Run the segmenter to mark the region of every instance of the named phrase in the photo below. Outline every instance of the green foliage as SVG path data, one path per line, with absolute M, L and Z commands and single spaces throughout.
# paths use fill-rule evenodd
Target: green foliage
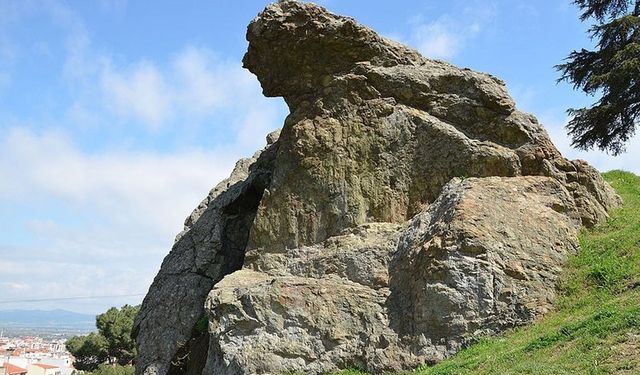
M 592 17 L 600 21 L 602 21 L 609 17 L 615 18 L 627 12 L 630 5 L 630 0 L 575 0 L 574 2 L 583 12 L 580 18 L 583 21 Z
M 364 372 L 356 369 L 349 369 L 338 372 L 335 372 L 330 375 L 366 375 L 368 374 Z
M 125 305 L 120 309 L 113 307 L 106 312 L 97 316 L 96 321 L 96 325 L 100 333 L 105 337 L 109 344 L 109 356 L 115 358 L 120 365 L 130 364 L 136 354 L 135 342 L 131 335 L 132 328 L 135 317 L 139 311 L 139 307 Z
M 81 336 L 75 336 L 66 341 L 66 349 L 76 358 L 74 365 L 77 370 L 93 370 L 100 364 L 106 361 L 108 357 L 108 344 L 106 339 L 101 334 L 91 333 L 89 335 Z
M 598 40 L 596 51 L 583 50 L 571 52 L 565 63 L 556 67 L 562 74 L 560 81 L 573 82 L 574 88 L 579 89 L 590 95 L 602 95 L 599 101 L 589 108 L 569 109 L 572 118 L 567 126 L 572 139 L 572 145 L 584 149 L 589 149 L 595 146 L 616 155 L 624 150 L 624 145 L 634 133 L 640 117 L 640 82 L 637 78 L 640 74 L 640 0 L 635 0 L 635 6 L 631 0 L 573 0 L 582 11 L 581 20 L 592 18 L 599 22 L 590 29 L 591 38 Z
M 616 309 L 598 311 L 585 319 L 575 323 L 571 323 L 561 326 L 558 330 L 543 335 L 535 339 L 526 346 L 523 350 L 531 352 L 555 345 L 578 338 L 582 336 L 588 336 L 604 338 L 613 331 L 619 331 L 631 328 L 640 327 L 640 307 L 621 311 Z
M 124 365 L 131 364 L 136 354 L 135 342 L 131 335 L 133 321 L 139 310 L 139 306 L 124 305 L 120 310 L 114 307 L 96 317 L 96 325 L 98 332 L 83 336 L 74 336 L 66 342 L 67 349 L 75 358 L 74 366 L 79 370 L 97 370 L 100 364 L 116 362 L 121 367 L 107 367 L 118 369 L 122 367 L 123 371 L 128 371 Z
M 130 365 L 124 366 L 118 365 L 100 364 L 93 372 L 84 373 L 84 375 L 135 375 L 135 368 Z
M 597 293 L 616 294 L 632 288 L 640 282 L 640 252 L 638 248 L 640 244 L 640 185 L 638 177 L 630 173 L 614 171 L 604 175 L 621 195 L 626 203 L 612 215 L 607 225 L 588 232 L 584 232 L 580 237 L 581 250 L 579 255 L 571 260 L 572 272 L 570 277 L 563 283 L 562 288 L 565 294 L 578 298 L 583 297 L 585 290 L 596 291 Z M 585 285 L 590 288 L 585 289 Z

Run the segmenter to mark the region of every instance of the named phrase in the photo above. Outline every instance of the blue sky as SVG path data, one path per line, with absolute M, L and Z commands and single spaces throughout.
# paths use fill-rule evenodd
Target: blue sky
M 137 294 L 145 293 L 187 215 L 217 182 L 226 176 L 239 157 L 247 156 L 264 145 L 264 135 L 281 126 L 288 110 L 280 98 L 263 98 L 257 79 L 241 68 L 246 24 L 266 5 L 267 1 L 134 1 L 120 0 L 72 1 L 50 0 L 32 1 L 0 0 L 0 291 L 0 308 L 63 308 L 85 312 L 100 312 L 113 305 L 141 302 L 141 297 L 100 298 L 92 300 L 7 303 L 6 300 Z M 337 13 L 350 15 L 384 35 L 413 46 L 427 56 L 490 73 L 505 80 L 520 109 L 537 115 L 565 156 L 586 159 L 601 170 L 620 168 L 639 172 L 640 142 L 637 136 L 629 145 L 629 152 L 615 158 L 599 152 L 582 153 L 571 149 L 564 131 L 567 108 L 587 105 L 595 100 L 554 81 L 559 74 L 553 69 L 571 50 L 592 45 L 584 33 L 589 25 L 578 22 L 578 10 L 567 0 L 505 0 L 399 1 L 328 0 L 318 2 Z

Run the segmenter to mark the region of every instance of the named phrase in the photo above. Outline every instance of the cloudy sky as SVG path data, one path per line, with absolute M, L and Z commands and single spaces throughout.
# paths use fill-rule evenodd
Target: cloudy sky
M 125 303 L 139 303 L 186 217 L 211 188 L 229 173 L 236 160 L 262 147 L 266 133 L 281 126 L 287 111 L 281 98 L 263 98 L 257 79 L 241 68 L 246 24 L 266 5 L 267 1 L 126 1 L 0 0 L 0 309 L 61 308 L 94 314 Z M 573 49 L 592 45 L 584 33 L 588 25 L 579 23 L 577 10 L 566 0 L 420 0 L 376 1 L 363 0 L 328 0 L 319 2 L 333 11 L 352 16 L 387 36 L 413 46 L 426 55 L 497 75 L 505 80 L 520 109 L 536 114 L 567 157 L 586 159 L 601 170 L 620 168 L 639 172 L 640 141 L 637 137 L 629 145 L 629 153 L 614 158 L 598 152 L 581 153 L 571 149 L 563 128 L 567 120 L 565 109 L 590 104 L 594 99 L 573 91 L 568 84 L 555 84 L 558 74 L 553 68 Z M 68 300 L 58 298 L 99 296 L 99 298 Z

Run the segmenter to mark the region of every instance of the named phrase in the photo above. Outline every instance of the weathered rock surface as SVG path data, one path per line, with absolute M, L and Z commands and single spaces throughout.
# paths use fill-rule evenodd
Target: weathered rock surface
M 546 177 L 528 176 L 509 178 L 492 177 L 453 182 L 446 186 L 438 199 L 430 208 L 413 219 L 401 239 L 390 266 L 391 311 L 397 316 L 391 323 L 397 333 L 424 339 L 433 346 L 433 352 L 453 353 L 478 336 L 499 332 L 507 328 L 523 324 L 548 311 L 555 294 L 555 282 L 567 257 L 578 250 L 576 216 L 577 207 L 569 192 L 556 180 Z
M 243 64 L 259 78 L 266 96 L 283 96 L 291 111 L 279 136 L 271 135 L 265 150 L 239 163 L 230 178 L 217 186 L 187 220 L 148 293 L 134 327 L 140 352 L 136 362 L 138 374 L 240 374 L 298 372 L 317 374 L 345 367 L 359 367 L 375 372 L 408 368 L 447 357 L 478 337 L 529 322 L 549 309 L 555 296 L 554 284 L 568 255 L 577 250 L 576 233 L 581 225 L 594 226 L 607 218 L 607 211 L 619 203 L 618 197 L 588 163 L 563 159 L 535 117 L 518 111 L 500 79 L 419 56 L 418 52 L 383 38 L 350 18 L 337 16 L 316 5 L 286 0 L 269 6 L 248 26 L 249 48 Z M 209 333 L 197 329 L 208 316 Z
M 181 349 L 189 351 L 189 346 L 194 343 L 208 345 L 208 336 L 195 340 L 194 328 L 199 319 L 205 316 L 204 301 L 212 286 L 225 275 L 241 268 L 249 230 L 264 188 L 269 182 L 274 154 L 278 145 L 272 142 L 261 152 L 256 153 L 252 158 L 240 160 L 229 178 L 218 184 L 185 221 L 185 228 L 177 237 L 172 250 L 164 260 L 161 268 L 144 300 L 139 314 L 134 323 L 134 332 L 138 345 L 137 368 L 149 374 L 185 373 L 181 363 L 175 357 Z M 204 366 L 204 358 L 198 363 L 190 363 L 190 369 Z
M 569 162 L 561 156 L 534 117 L 517 111 L 502 81 L 495 77 L 424 58 L 413 50 L 385 39 L 349 18 L 337 16 L 315 5 L 297 2 L 285 2 L 269 7 L 248 26 L 249 48 L 243 64 L 260 79 L 265 96 L 283 96 L 291 110 L 283 129 L 271 184 L 259 207 L 250 237 L 250 248 L 278 249 L 316 243 L 347 228 L 366 222 L 404 222 L 434 201 L 443 186 L 453 177 L 543 175 L 563 179 L 579 199 L 580 214 L 585 224 L 592 225 L 606 217 L 606 209 L 615 203 L 615 196 L 593 169 L 584 164 Z
M 403 226 L 387 223 L 365 224 L 317 245 L 290 250 L 282 254 L 269 254 L 245 265 L 246 269 L 227 276 L 213 288 L 205 305 L 210 315 L 211 340 L 210 355 L 205 374 L 240 374 L 297 372 L 318 374 L 355 366 L 374 372 L 412 368 L 422 363 L 439 361 L 476 338 L 528 322 L 547 311 L 554 296 L 554 284 L 568 255 L 577 250 L 576 206 L 568 191 L 556 180 L 546 177 L 490 178 L 450 182 L 436 202 Z

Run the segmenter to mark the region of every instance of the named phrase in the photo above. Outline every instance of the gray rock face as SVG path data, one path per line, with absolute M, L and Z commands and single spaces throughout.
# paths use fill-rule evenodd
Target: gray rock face
M 413 219 L 401 239 L 390 266 L 391 311 L 396 315 L 391 324 L 398 333 L 423 340 L 434 346 L 432 350 L 447 355 L 455 352 L 478 336 L 496 333 L 508 328 L 526 323 L 548 311 L 555 296 L 555 283 L 568 256 L 579 249 L 577 238 L 577 208 L 569 192 L 555 179 L 531 176 L 508 178 L 492 177 L 452 182 L 446 186 L 438 199 L 430 208 Z
M 268 6 L 248 27 L 249 48 L 243 64 L 259 78 L 266 96 L 283 96 L 291 109 L 280 134 L 269 135 L 267 147 L 252 158 L 240 161 L 230 178 L 217 185 L 188 219 L 145 299 L 134 328 L 139 350 L 136 366 L 138 374 L 240 374 L 297 372 L 317 374 L 353 366 L 376 372 L 412 368 L 422 363 L 439 361 L 481 336 L 529 322 L 549 309 L 555 295 L 554 284 L 568 255 L 577 250 L 576 232 L 582 226 L 594 226 L 607 218 L 607 211 L 619 203 L 619 198 L 588 163 L 563 159 L 535 117 L 518 111 L 500 79 L 419 56 L 418 52 L 386 39 L 351 19 L 332 14 L 321 7 L 303 2 L 284 1 Z
M 283 96 L 291 110 L 283 128 L 269 192 L 261 201 L 251 233 L 249 247 L 278 250 L 316 243 L 351 227 L 368 222 L 405 222 L 435 200 L 445 184 L 453 177 L 544 175 L 563 180 L 579 201 L 579 213 L 585 225 L 593 225 L 606 217 L 606 210 L 617 202 L 615 196 L 593 169 L 582 163 L 569 162 L 561 156 L 535 118 L 517 110 L 502 81 L 494 77 L 422 57 L 416 51 L 380 37 L 373 31 L 349 18 L 335 15 L 313 4 L 289 1 L 269 6 L 248 27 L 249 48 L 243 64 L 259 78 L 266 96 Z
M 270 254 L 251 261 L 248 253 L 245 269 L 229 275 L 216 285 L 210 294 L 206 304 L 210 314 L 212 341 L 216 347 L 210 348 L 210 353 L 217 352 L 220 356 L 210 358 L 205 372 L 210 374 L 277 373 L 296 371 L 307 373 L 324 373 L 341 367 L 394 366 L 399 370 L 402 364 L 419 365 L 419 358 L 397 346 L 398 335 L 390 328 L 386 306 L 389 295 L 389 263 L 396 250 L 399 238 L 405 226 L 391 223 L 373 223 L 359 226 L 317 245 L 290 250 L 283 254 Z
M 212 289 L 205 306 L 209 312 L 211 337 L 210 356 L 204 374 L 244 374 L 298 372 L 309 374 L 320 374 L 351 367 L 363 368 L 374 373 L 412 368 L 426 362 L 437 362 L 477 338 L 528 322 L 547 311 L 555 295 L 554 284 L 568 255 L 578 250 L 576 207 L 568 191 L 556 180 L 546 177 L 490 178 L 451 181 L 430 208 L 403 225 L 385 223 L 365 224 L 317 245 L 290 250 L 282 254 L 268 254 L 227 276 Z
M 197 363 L 182 364 L 174 357 L 181 351 L 192 352 L 190 346 L 195 342 L 206 345 L 208 337 L 203 340 L 195 340 L 194 328 L 199 319 L 205 317 L 204 300 L 215 283 L 225 275 L 241 268 L 250 227 L 264 188 L 269 182 L 271 165 L 278 144 L 272 143 L 249 159 L 240 160 L 229 178 L 217 185 L 185 221 L 185 228 L 177 237 L 172 250 L 164 260 L 160 271 L 152 284 L 135 321 L 133 333 L 138 344 L 137 371 L 149 374 L 185 373 L 187 368 L 199 373 L 195 368 L 204 366 L 204 358 Z

